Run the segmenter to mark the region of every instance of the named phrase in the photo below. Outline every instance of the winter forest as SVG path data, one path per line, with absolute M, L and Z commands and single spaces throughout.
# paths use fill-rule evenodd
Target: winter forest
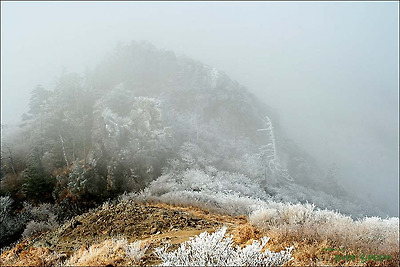
M 0 228 L 1 262 L 7 265 L 64 265 L 68 266 L 109 265 L 165 265 L 169 266 L 218 265 L 226 266 L 371 265 L 387 266 L 399 264 L 399 218 L 390 216 L 371 201 L 361 199 L 344 188 L 339 178 L 338 165 L 333 163 L 326 167 L 290 137 L 282 126 L 278 112 L 222 70 L 186 56 L 158 47 L 147 41 L 132 41 L 119 44 L 102 57 L 94 68 L 81 73 L 63 71 L 52 88 L 38 85 L 31 90 L 28 110 L 15 127 L 2 124 L 1 149 Z M 185 233 L 185 239 L 178 239 L 178 233 Z M 20 246 L 25 255 L 15 247 Z M 326 252 L 331 249 L 340 253 Z

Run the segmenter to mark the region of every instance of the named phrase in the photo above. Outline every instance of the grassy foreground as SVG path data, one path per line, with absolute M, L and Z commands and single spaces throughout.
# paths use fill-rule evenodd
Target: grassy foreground
M 292 255 L 293 259 L 289 262 L 288 266 L 381 266 L 399 266 L 399 254 L 396 248 L 385 248 L 382 253 L 374 248 L 369 249 L 367 243 L 364 247 L 344 246 L 339 237 L 331 239 L 316 235 L 307 235 L 306 229 L 293 229 L 282 227 L 275 227 L 268 229 L 252 225 L 247 217 L 243 216 L 234 217 L 211 212 L 195 207 L 187 207 L 173 206 L 161 203 L 152 203 L 142 204 L 131 201 L 123 201 L 117 204 L 106 204 L 89 212 L 76 217 L 57 228 L 53 230 L 22 241 L 15 246 L 1 254 L 1 265 L 24 265 L 37 266 L 66 265 L 82 266 L 117 265 L 154 265 L 161 264 L 160 260 L 154 253 L 154 249 L 167 244 L 171 244 L 170 251 L 178 248 L 180 244 L 205 231 L 214 232 L 223 226 L 227 226 L 227 235 L 232 235 L 234 242 L 243 247 L 265 236 L 271 237 L 265 248 L 277 252 L 293 245 Z M 139 240 L 137 249 L 144 254 L 135 260 L 131 257 L 127 257 L 125 247 L 129 244 Z

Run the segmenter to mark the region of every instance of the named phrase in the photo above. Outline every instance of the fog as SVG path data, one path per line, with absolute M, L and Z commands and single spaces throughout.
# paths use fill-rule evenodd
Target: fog
M 333 161 L 339 166 L 340 179 L 349 191 L 363 198 L 373 200 L 391 215 L 398 216 L 398 53 L 398 2 L 384 2 L 323 3 L 315 2 L 221 2 L 217 3 L 203 2 L 189 3 L 167 2 L 150 3 L 138 2 L 2 2 L 2 80 L 2 124 L 15 124 L 28 109 L 29 93 L 37 84 L 41 84 L 48 89 L 52 89 L 58 76 L 64 71 L 84 72 L 97 64 L 104 55 L 119 43 L 134 40 L 147 40 L 157 47 L 174 51 L 214 66 L 245 86 L 267 104 L 277 110 L 282 124 L 288 136 L 307 151 L 325 167 Z

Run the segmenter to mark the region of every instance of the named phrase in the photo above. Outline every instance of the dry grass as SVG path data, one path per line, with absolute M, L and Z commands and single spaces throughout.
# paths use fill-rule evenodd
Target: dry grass
M 80 250 L 79 250 L 66 261 L 64 265 L 71 266 L 105 266 L 109 265 L 116 266 L 130 266 L 139 264 L 147 249 L 146 245 L 139 241 L 129 245 L 126 239 L 108 239 L 99 244 L 92 245 L 88 248 L 82 246 Z
M 333 266 L 337 265 L 360 266 L 399 266 L 399 223 L 398 218 L 383 219 L 376 217 L 370 217 L 359 220 L 354 220 L 347 216 L 329 210 L 316 210 L 310 205 L 291 205 L 277 204 L 276 207 L 257 210 L 250 215 L 250 220 L 253 225 L 265 231 L 266 235 L 271 237 L 271 241 L 267 245 L 271 249 L 278 250 L 288 246 L 294 245 L 293 255 L 296 260 L 291 264 L 298 265 L 326 265 Z
M 292 253 L 294 260 L 288 265 L 297 266 L 399 266 L 399 253 L 396 247 L 382 249 L 383 252 L 376 252 L 376 250 L 368 247 L 368 243 L 361 247 L 355 244 L 347 243 L 339 237 L 332 238 L 332 239 L 314 235 L 307 235 L 308 231 L 298 231 L 282 227 L 279 229 L 271 229 L 263 233 L 271 238 L 266 247 L 271 250 L 278 251 L 289 246 L 294 246 Z M 390 256 L 391 259 L 379 260 L 381 259 L 374 260 L 372 259 L 368 260 L 368 255 L 383 255 Z M 367 260 L 365 262 L 362 257 L 363 252 Z
M 152 202 L 145 205 L 152 207 L 156 207 L 170 210 L 183 211 L 191 214 L 197 217 L 203 218 L 207 220 L 216 221 L 227 224 L 231 224 L 233 225 L 247 223 L 247 217 L 243 215 L 236 216 L 232 216 L 225 214 L 221 214 L 214 212 L 210 212 L 209 210 L 195 206 L 190 206 L 175 204 L 173 205 L 160 202 Z
M 4 252 L 1 256 L 1 265 L 14 266 L 49 266 L 60 265 L 67 257 L 67 255 L 61 252 L 54 251 L 48 248 L 40 247 L 29 247 L 30 243 L 27 239 L 16 246 L 16 247 L 11 250 Z
M 261 235 L 261 231 L 257 228 L 248 223 L 246 223 L 240 225 L 233 229 L 234 230 L 230 233 L 233 235 L 233 241 L 238 244 L 244 246 L 249 244 L 254 240 L 258 240 L 264 235 Z
M 393 232 L 393 221 L 371 220 L 363 222 L 357 222 L 339 217 L 332 221 L 327 219 L 330 214 L 322 214 L 320 220 L 313 224 L 307 222 L 308 218 L 314 218 L 312 212 L 303 216 L 292 214 L 281 213 L 281 222 L 279 214 L 272 212 L 251 218 L 251 222 L 244 216 L 234 217 L 215 213 L 196 207 L 173 206 L 161 203 L 142 204 L 134 210 L 128 202 L 122 205 L 106 205 L 88 214 L 77 217 L 83 224 L 60 235 L 56 235 L 53 239 L 51 233 L 44 234 L 42 243 L 25 240 L 12 249 L 3 253 L 1 257 L 1 265 L 28 265 L 45 266 L 65 264 L 69 265 L 102 266 L 110 264 L 115 265 L 152 265 L 161 263 L 152 252 L 155 248 L 167 243 L 172 244 L 171 248 L 176 248 L 191 237 L 197 235 L 205 230 L 212 232 L 223 224 L 228 227 L 227 234 L 233 234 L 233 241 L 243 247 L 264 236 L 271 237 L 265 248 L 274 251 L 280 251 L 293 245 L 292 255 L 294 259 L 288 265 L 301 266 L 399 266 L 398 238 Z M 129 243 L 139 239 L 149 246 L 145 255 L 139 261 L 127 256 L 126 248 Z M 119 230 L 120 236 L 126 236 L 128 241 L 112 239 L 108 236 L 103 236 L 96 232 L 90 231 L 101 217 L 100 224 L 109 229 Z M 148 234 L 149 227 L 153 227 L 153 221 L 166 221 L 171 219 L 171 227 L 156 231 L 152 234 Z M 181 221 L 180 217 L 190 220 L 196 219 L 196 225 L 182 224 L 175 228 Z M 389 255 L 391 259 L 381 260 L 375 257 L 368 260 L 368 255 Z M 122 230 L 128 227 L 123 222 L 135 225 L 134 231 L 127 234 Z M 45 244 L 44 240 L 54 240 L 56 245 L 50 248 L 39 244 Z M 83 229 L 96 234 L 96 238 L 84 235 Z M 68 251 L 68 246 L 72 246 L 76 243 L 80 245 L 74 248 L 76 252 Z M 75 239 L 75 243 L 61 243 L 65 240 Z M 327 248 L 340 249 L 344 251 L 328 251 Z M 365 253 L 366 261 L 361 258 L 362 253 Z M 389 232 L 381 233 L 385 229 Z M 53 235 L 59 232 L 55 230 Z M 349 256 L 355 255 L 354 259 Z

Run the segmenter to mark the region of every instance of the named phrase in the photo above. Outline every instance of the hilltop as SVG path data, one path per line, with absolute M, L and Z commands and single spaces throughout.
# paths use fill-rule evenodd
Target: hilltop
M 122 251 L 131 255 L 129 264 L 158 264 L 161 260 L 153 252 L 168 241 L 173 243 L 168 251 L 160 252 L 166 263 L 176 262 L 169 253 L 175 248 L 186 257 L 179 244 L 191 237 L 199 235 L 198 240 L 203 240 L 203 250 L 209 249 L 204 240 L 214 240 L 217 247 L 230 243 L 202 233 L 209 230 L 221 239 L 226 231 L 235 235 L 233 240 L 242 246 L 235 251 L 231 245 L 222 250 L 236 253 L 234 259 L 242 263 L 251 258 L 246 253 L 254 252 L 259 264 L 265 259 L 292 264 L 370 264 L 389 264 L 398 262 L 399 218 L 364 217 L 384 215 L 370 203 L 361 202 L 350 195 L 339 184 L 335 166 L 323 171 L 317 161 L 287 137 L 279 123 L 278 114 L 222 71 L 187 57 L 157 48 L 147 42 L 133 42 L 118 47 L 98 64 L 96 68 L 84 74 L 63 73 L 54 88 L 48 89 L 38 86 L 32 92 L 29 112 L 24 115 L 18 129 L 2 136 L 0 233 L 2 248 L 18 240 L 19 244 L 2 254 L 2 259 L 9 264 L 45 264 L 38 259 L 46 254 L 46 265 L 67 260 L 72 266 L 96 251 L 96 257 L 112 257 L 106 252 L 117 248 L 116 255 Z M 323 249 L 345 249 L 349 255 L 376 255 L 364 262 L 359 259 L 337 258 Z M 283 254 L 264 251 L 265 236 L 272 237 L 265 247 Z M 262 242 L 248 243 L 251 238 Z M 287 262 L 291 252 L 294 260 Z

